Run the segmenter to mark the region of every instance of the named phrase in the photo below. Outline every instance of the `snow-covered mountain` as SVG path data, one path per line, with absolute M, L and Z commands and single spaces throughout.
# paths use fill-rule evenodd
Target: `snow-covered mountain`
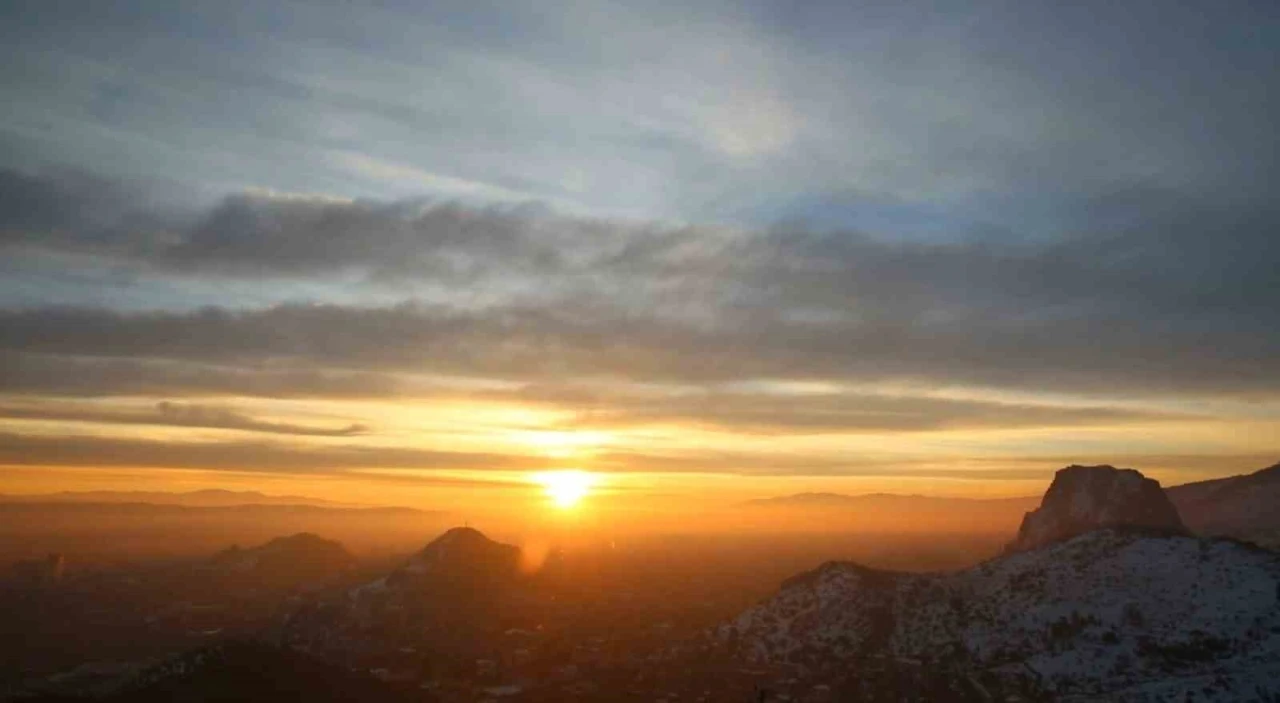
M 1280 687 L 1280 554 L 1231 539 L 1194 537 L 1182 531 L 1147 526 L 1151 512 L 1135 512 L 1135 527 L 1107 507 L 1115 495 L 1148 494 L 1145 487 L 1132 488 L 1126 471 L 1120 477 L 1076 479 L 1081 472 L 1069 470 L 1063 487 L 1046 495 L 1042 508 L 1083 533 L 1012 553 L 966 570 L 947 574 L 907 574 L 874 570 L 849 563 L 831 563 L 786 581 L 776 595 L 722 626 L 716 637 L 737 656 L 758 664 L 788 667 L 802 675 L 837 686 L 872 668 L 899 667 L 957 679 L 977 690 L 1070 700 L 1183 700 L 1186 693 L 1222 700 L 1271 700 Z M 1072 513 L 1072 505 L 1097 509 Z
M 1025 516 L 1016 539 L 1007 547 L 1010 552 L 1027 550 L 1072 537 L 1101 527 L 1130 526 L 1178 532 L 1187 532 L 1177 511 L 1157 482 L 1132 469 L 1118 469 L 1109 465 L 1095 466 L 1072 465 L 1058 471 L 1043 498 L 1040 507 Z

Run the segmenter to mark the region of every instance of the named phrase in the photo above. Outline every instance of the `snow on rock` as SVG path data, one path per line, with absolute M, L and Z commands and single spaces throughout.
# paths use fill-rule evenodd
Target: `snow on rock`
M 1187 533 L 1175 507 L 1157 482 L 1132 469 L 1120 469 L 1110 466 L 1082 466 L 1074 465 L 1058 471 L 1039 508 L 1025 516 L 1016 539 L 1007 548 L 1008 552 L 1022 551 L 1070 538 L 1098 528 L 1128 526 L 1165 530 L 1176 533 Z
M 1280 554 L 1243 543 L 1130 528 L 1098 530 L 1031 551 L 1015 553 L 960 572 L 938 575 L 897 574 L 836 562 L 787 581 L 777 595 L 721 627 L 719 637 L 749 661 L 817 666 L 869 656 L 959 661 L 974 671 L 1024 677 L 1055 698 L 1090 700 L 1181 700 L 1185 691 L 1216 690 L 1227 700 L 1251 700 L 1256 690 L 1280 688 Z

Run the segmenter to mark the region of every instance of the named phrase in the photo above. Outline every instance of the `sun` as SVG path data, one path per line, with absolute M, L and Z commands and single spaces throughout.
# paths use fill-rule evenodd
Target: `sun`
M 558 470 L 539 473 L 535 476 L 535 480 L 542 485 L 545 493 L 557 507 L 565 509 L 574 507 L 588 494 L 595 483 L 595 477 L 590 473 L 579 470 Z

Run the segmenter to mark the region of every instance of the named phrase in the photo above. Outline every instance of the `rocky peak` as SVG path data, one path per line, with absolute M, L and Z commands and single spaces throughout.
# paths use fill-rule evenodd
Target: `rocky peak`
M 1039 508 L 1024 516 L 1017 538 L 1005 549 L 1009 552 L 1029 550 L 1097 529 L 1111 527 L 1138 527 L 1183 533 L 1187 531 L 1177 511 L 1156 480 L 1148 478 L 1134 469 L 1118 469 L 1109 465 L 1095 466 L 1072 465 L 1058 471 Z

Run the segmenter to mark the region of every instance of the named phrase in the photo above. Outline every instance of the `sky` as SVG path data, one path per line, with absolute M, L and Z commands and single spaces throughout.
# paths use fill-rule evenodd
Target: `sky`
M 541 471 L 583 470 L 615 507 L 694 504 L 813 490 L 968 496 L 1034 495 L 1067 463 L 1131 465 L 1169 484 L 1253 471 L 1280 460 L 1280 142 L 1280 10 L 1271 2 L 537 2 L 77 2 L 16 0 L 0 7 L 0 467 L 0 492 L 241 487 L 375 503 L 515 505 Z

